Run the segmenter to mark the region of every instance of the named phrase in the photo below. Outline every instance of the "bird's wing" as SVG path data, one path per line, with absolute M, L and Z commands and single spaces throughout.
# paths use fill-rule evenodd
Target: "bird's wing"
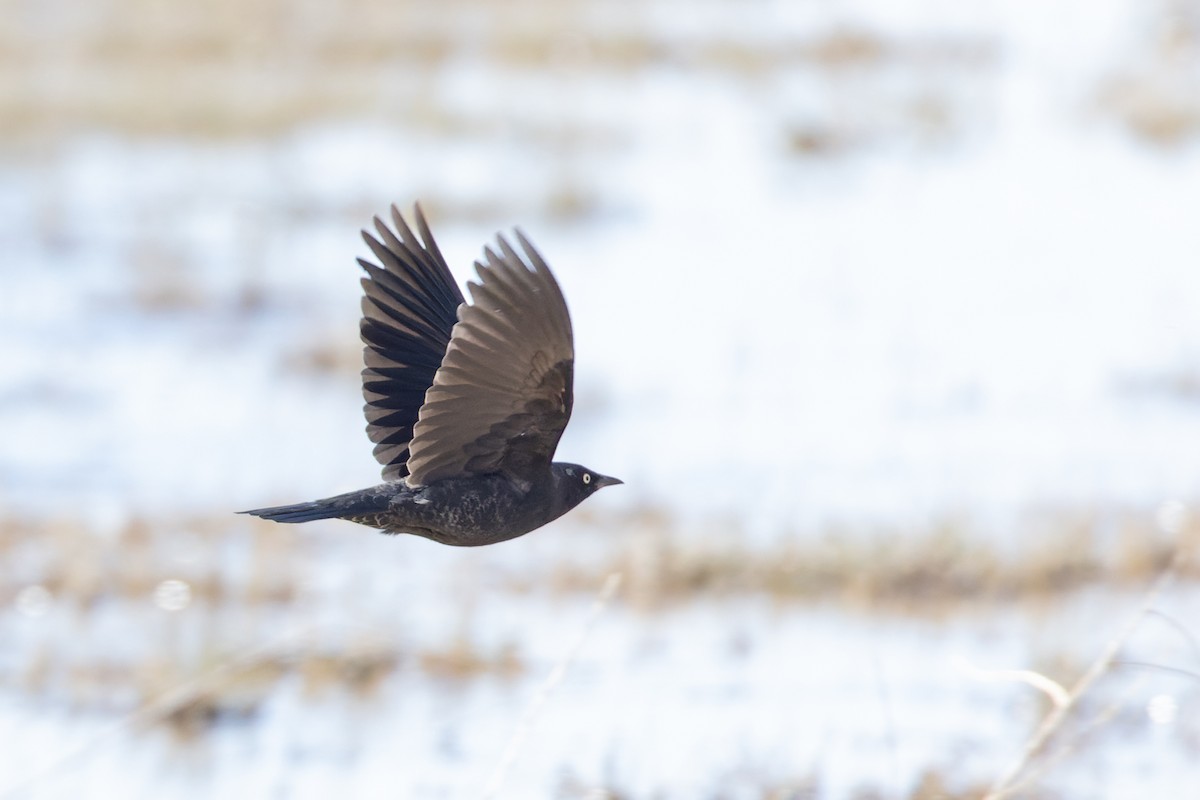
M 361 337 L 365 345 L 362 378 L 368 436 L 375 443 L 374 454 L 387 481 L 407 477 L 410 444 L 421 407 L 450 342 L 458 308 L 465 300 L 433 238 L 419 206 L 414 211 L 419 241 L 394 205 L 391 212 L 395 234 L 377 216 L 374 221 L 378 239 L 363 230 L 363 238 L 383 266 L 358 259 L 367 274 L 363 279 Z
M 573 335 L 567 307 L 559 286 L 542 257 L 520 232 L 516 233 L 526 257 L 521 257 L 502 236 L 498 237 L 499 253 L 485 247 L 486 263 L 475 262 L 480 281 L 469 283 L 473 303 L 459 307 L 458 319 L 445 356 L 422 406 L 411 444 L 407 482 L 414 487 L 457 476 L 504 474 L 519 485 L 531 483 L 548 465 L 571 413 L 573 401 Z

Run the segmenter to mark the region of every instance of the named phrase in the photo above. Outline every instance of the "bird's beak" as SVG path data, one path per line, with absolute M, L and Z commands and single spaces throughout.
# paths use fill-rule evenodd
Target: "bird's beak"
M 624 482 L 618 478 L 600 475 L 596 477 L 596 489 L 614 485 L 622 485 Z

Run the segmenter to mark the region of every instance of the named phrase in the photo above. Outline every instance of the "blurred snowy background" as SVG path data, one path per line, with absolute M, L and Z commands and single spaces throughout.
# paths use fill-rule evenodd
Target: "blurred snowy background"
M 755 0 L 386 3 L 379 0 L 1 0 L 0 20 L 0 797 L 252 797 L 889 798 L 979 797 L 1019 755 L 1050 701 L 1005 671 L 1028 669 L 1070 687 L 1174 555 L 1200 543 L 1200 9 L 1197 0 L 853 3 Z M 420 200 L 459 279 L 495 232 L 520 224 L 554 266 L 572 309 L 577 343 L 575 417 L 558 453 L 627 481 L 529 538 L 464 552 L 333 522 L 290 528 L 232 516 L 239 509 L 324 496 L 378 481 L 360 413 L 357 257 L 370 216 Z M 1200 794 L 1200 567 L 1184 557 L 1172 582 L 1059 732 L 1021 797 L 1193 797 Z M 598 613 L 597 592 L 615 574 L 622 585 Z M 547 675 L 566 667 L 548 698 Z

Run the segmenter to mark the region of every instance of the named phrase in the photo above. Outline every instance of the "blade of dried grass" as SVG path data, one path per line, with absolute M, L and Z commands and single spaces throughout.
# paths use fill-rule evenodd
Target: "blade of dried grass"
M 1032 670 L 1020 669 L 994 670 L 976 667 L 964 658 L 959 658 L 959 666 L 974 678 L 981 681 L 1024 683 L 1045 694 L 1051 701 L 1055 707 L 1062 707 L 1070 702 L 1070 693 L 1061 684 L 1045 675 Z
M 607 577 L 593 602 L 588 615 L 575 640 L 559 662 L 553 668 L 541 686 L 510 736 L 503 755 L 483 793 L 485 800 L 498 796 L 508 772 L 518 755 L 538 715 L 555 691 L 578 656 L 592 629 L 621 584 L 622 572 L 612 572 Z

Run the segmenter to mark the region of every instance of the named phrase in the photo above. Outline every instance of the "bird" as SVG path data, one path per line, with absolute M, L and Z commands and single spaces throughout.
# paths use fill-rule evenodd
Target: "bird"
M 318 500 L 239 512 L 284 524 L 336 518 L 351 521 L 391 534 L 412 534 L 451 546 L 484 546 L 520 537 L 558 518 L 602 488 L 624 483 L 578 464 L 552 461 L 573 409 L 574 346 L 572 325 L 563 293 L 545 260 L 518 228 L 514 231 L 521 253 L 501 233 L 474 264 L 478 279 L 468 282 L 472 303 L 467 303 L 433 237 L 419 203 L 412 210 L 419 239 L 393 204 L 390 227 L 376 215 L 373 220 L 376 236 L 364 229 L 361 236 L 379 263 L 358 258 L 363 270 L 360 333 L 364 346 L 362 384 L 367 430 L 385 482 L 375 486 Z

